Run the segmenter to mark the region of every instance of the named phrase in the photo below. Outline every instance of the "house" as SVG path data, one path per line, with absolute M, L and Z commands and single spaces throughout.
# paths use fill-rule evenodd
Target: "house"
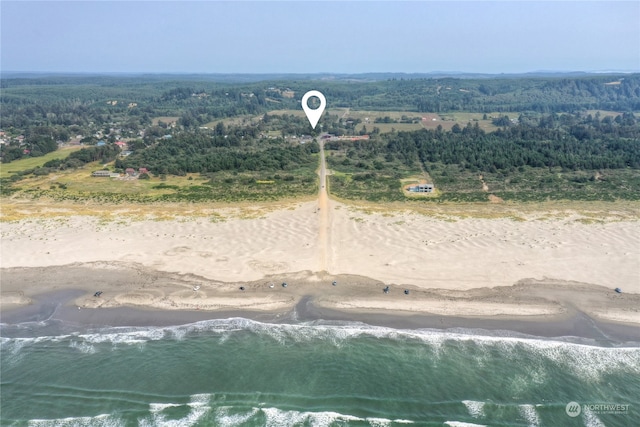
M 137 175 L 135 170 L 132 168 L 126 168 L 125 173 L 129 176 L 133 176 Z
M 148 174 L 149 172 L 147 168 L 141 167 L 143 168 L 139 168 L 139 174 L 143 174 L 144 173 Z
M 102 141 L 98 141 L 96 145 L 99 146 L 105 146 L 106 144 L 106 142 L 101 140 Z
M 127 148 L 127 143 L 123 141 L 116 141 L 115 144 L 116 145 L 122 149 Z
M 98 170 L 100 171 L 95 171 L 92 173 L 92 177 L 111 177 L 111 172 L 107 170 Z
M 434 185 L 432 184 L 417 184 L 417 185 L 409 187 L 409 191 L 411 192 L 426 193 L 432 193 L 434 189 Z

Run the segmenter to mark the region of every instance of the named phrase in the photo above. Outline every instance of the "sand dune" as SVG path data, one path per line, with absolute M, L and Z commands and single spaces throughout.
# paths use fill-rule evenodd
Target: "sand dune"
M 120 219 L 106 222 L 94 217 L 36 218 L 1 224 L 2 235 L 1 246 L 3 272 L 18 267 L 37 267 L 92 264 L 92 268 L 119 271 L 123 266 L 138 265 L 144 267 L 136 274 L 151 282 L 143 286 L 133 286 L 131 276 L 121 282 L 116 276 L 110 276 L 109 282 L 96 282 L 92 275 L 71 278 L 63 275 L 58 282 L 89 283 L 81 288 L 90 294 L 78 304 L 85 307 L 127 305 L 174 309 L 240 309 L 279 310 L 294 305 L 304 294 L 293 297 L 289 294 L 227 295 L 220 290 L 237 291 L 237 284 L 267 280 L 278 281 L 280 277 L 303 277 L 307 294 L 315 294 L 319 305 L 343 309 L 418 311 L 447 315 L 542 315 L 559 313 L 557 305 L 532 299 L 526 306 L 507 300 L 470 300 L 459 296 L 455 305 L 442 293 L 511 286 L 524 279 L 535 279 L 561 286 L 569 281 L 603 287 L 596 294 L 603 299 L 615 287 L 623 288 L 626 294 L 640 294 L 640 228 L 637 220 L 586 224 L 571 216 L 560 219 L 518 221 L 509 219 L 442 219 L 410 212 L 368 213 L 333 200 L 325 200 L 323 218 L 316 202 L 301 203 L 292 208 L 273 211 L 260 218 L 242 219 L 232 216 L 209 218 L 187 218 L 163 221 Z M 367 278 L 370 287 L 334 298 L 315 293 L 312 284 L 326 281 L 328 276 L 353 275 Z M 437 289 L 441 294 L 434 299 L 426 293 L 421 299 L 392 301 L 371 296 L 370 286 L 384 283 L 419 290 Z M 30 282 L 23 287 L 3 288 L 2 303 L 5 307 L 27 303 L 35 287 L 46 287 L 41 277 Z M 618 311 L 614 305 L 604 310 L 593 309 L 594 315 L 619 321 L 640 322 L 639 312 L 630 306 Z M 165 283 L 161 289 L 153 282 L 154 272 L 198 276 L 195 281 Z M 110 291 L 109 298 L 91 299 L 90 290 L 102 287 Z M 192 286 L 218 284 L 207 293 L 194 293 Z
M 338 210 L 333 227 L 334 250 L 331 262 L 332 273 L 366 274 L 387 282 L 406 283 L 435 288 L 464 289 L 510 285 L 523 278 L 551 278 L 597 284 L 610 287 L 621 287 L 631 292 L 640 292 L 640 230 L 637 222 L 623 222 L 599 224 L 585 224 L 577 222 L 572 218 L 544 221 L 515 221 L 508 219 L 467 219 L 450 222 L 413 214 L 405 214 L 400 217 L 389 217 L 342 212 Z
M 228 218 L 223 221 L 213 222 L 205 218 L 165 221 L 114 221 L 105 223 L 90 217 L 75 217 L 55 219 L 34 219 L 2 224 L 2 267 L 32 267 L 101 261 L 135 262 L 162 271 L 198 274 L 212 279 L 230 282 L 257 280 L 267 275 L 309 270 L 318 272 L 325 263 L 329 274 L 355 274 L 374 278 L 387 283 L 402 283 L 431 288 L 464 289 L 510 285 L 523 278 L 570 280 L 610 287 L 620 287 L 629 292 L 640 292 L 640 228 L 637 222 L 613 222 L 598 224 L 583 224 L 571 218 L 540 221 L 516 221 L 508 219 L 477 219 L 443 220 L 417 214 L 366 214 L 330 200 L 329 238 L 320 240 L 317 205 L 314 201 L 298 205 L 295 209 L 275 211 L 257 219 Z M 321 257 L 323 240 L 330 242 L 326 260 Z

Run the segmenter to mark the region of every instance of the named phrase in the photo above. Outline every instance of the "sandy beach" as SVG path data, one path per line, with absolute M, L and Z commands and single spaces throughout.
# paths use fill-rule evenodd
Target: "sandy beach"
M 135 219 L 124 215 L 107 220 L 89 216 L 38 217 L 2 223 L 2 309 L 30 304 L 35 295 L 61 289 L 76 289 L 84 292 L 72 301 L 79 308 L 139 307 L 180 310 L 247 310 L 267 312 L 289 311 L 304 298 L 312 298 L 315 306 L 348 312 L 417 313 L 447 316 L 525 316 L 541 318 L 579 311 L 602 320 L 640 324 L 640 234 L 637 220 L 586 223 L 571 216 L 550 219 L 468 218 L 446 218 L 405 211 L 373 212 L 327 199 L 295 204 L 247 219 L 220 211 L 215 216 L 178 218 L 169 220 Z M 385 285 L 390 285 L 390 294 L 381 292 Z M 614 293 L 616 286 L 623 289 L 623 294 Z M 97 291 L 104 292 L 99 298 L 92 295 Z

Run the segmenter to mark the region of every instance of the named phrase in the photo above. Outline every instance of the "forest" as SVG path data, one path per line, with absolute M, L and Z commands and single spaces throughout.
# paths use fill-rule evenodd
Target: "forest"
M 580 77 L 540 77 L 463 79 L 450 77 L 361 81 L 331 79 L 313 80 L 309 79 L 269 80 L 246 83 L 232 83 L 207 80 L 197 81 L 176 76 L 155 77 L 73 76 L 66 77 L 2 78 L 0 129 L 26 134 L 35 126 L 49 127 L 52 138 L 64 140 L 63 126 L 68 133 L 85 133 L 89 126 L 100 126 L 117 121 L 126 130 L 136 131 L 151 124 L 152 118 L 160 116 L 179 116 L 184 127 L 199 126 L 218 118 L 261 113 L 279 109 L 296 109 L 299 105 L 299 95 L 312 87 L 324 93 L 332 106 L 364 110 L 389 110 L 442 113 L 456 111 L 479 112 L 530 112 L 545 113 L 576 112 L 584 110 L 640 111 L 640 74 L 619 75 L 587 75 Z
M 375 201 L 404 200 L 399 183 L 402 178 L 428 178 L 444 193 L 436 200 L 486 200 L 487 194 L 482 193 L 482 183 L 490 183 L 491 192 L 505 199 L 522 200 L 569 199 L 600 200 L 640 199 L 640 121 L 631 114 L 618 115 L 615 119 L 565 114 L 549 114 L 536 119 L 521 117 L 518 124 L 503 127 L 492 133 L 486 133 L 471 123 L 459 129 L 446 132 L 439 129 L 385 134 L 369 141 L 346 142 L 340 141 L 326 143 L 330 167 L 338 172 L 331 177 L 332 191 L 344 198 L 363 198 Z
M 72 140 L 84 147 L 65 158 L 57 158 L 3 179 L 3 194 L 18 191 L 22 179 L 82 168 L 87 164 L 103 164 L 114 170 L 147 168 L 153 177 L 199 175 L 210 183 L 246 186 L 254 182 L 295 183 L 298 194 L 311 194 L 316 187 L 313 178 L 320 148 L 316 140 L 323 134 L 339 135 L 370 134 L 367 141 L 326 140 L 327 158 L 334 173 L 330 179 L 331 190 L 337 197 L 376 200 L 405 200 L 401 185 L 409 179 L 431 180 L 439 190 L 437 200 L 486 200 L 482 185 L 503 199 L 526 200 L 549 198 L 574 198 L 591 200 L 638 199 L 640 160 L 640 74 L 615 75 L 541 76 L 452 78 L 447 76 L 406 78 L 394 76 L 328 77 L 318 80 L 306 75 L 288 79 L 265 75 L 265 80 L 228 76 L 218 78 L 202 76 L 41 76 L 2 78 L 0 129 L 4 143 L 0 148 L 3 163 L 47 155 Z M 281 112 L 299 110 L 299 95 L 312 87 L 323 92 L 333 108 L 350 109 L 333 111 L 382 111 L 365 127 L 361 118 L 326 113 L 321 120 L 322 130 L 312 131 L 304 117 Z M 420 129 L 421 114 L 453 114 L 460 111 L 469 121 L 402 132 L 392 127 L 407 123 Z M 128 146 L 125 154 L 114 143 L 125 139 Z M 482 129 L 477 117 L 481 117 L 484 128 L 489 122 L 491 132 Z

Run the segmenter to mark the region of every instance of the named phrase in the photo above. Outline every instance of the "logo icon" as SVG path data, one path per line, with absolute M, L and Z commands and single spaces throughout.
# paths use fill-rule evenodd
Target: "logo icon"
M 313 129 L 315 129 L 316 126 L 326 106 L 326 100 L 323 94 L 315 89 L 304 94 L 301 102 L 304 111 Z M 309 108 L 308 101 L 310 97 L 317 97 L 320 102 L 320 106 L 316 109 Z
M 579 403 L 575 402 L 571 401 L 573 402 L 570 402 L 566 405 L 565 410 L 566 414 L 570 417 L 575 417 L 579 416 L 581 412 L 581 408 Z

